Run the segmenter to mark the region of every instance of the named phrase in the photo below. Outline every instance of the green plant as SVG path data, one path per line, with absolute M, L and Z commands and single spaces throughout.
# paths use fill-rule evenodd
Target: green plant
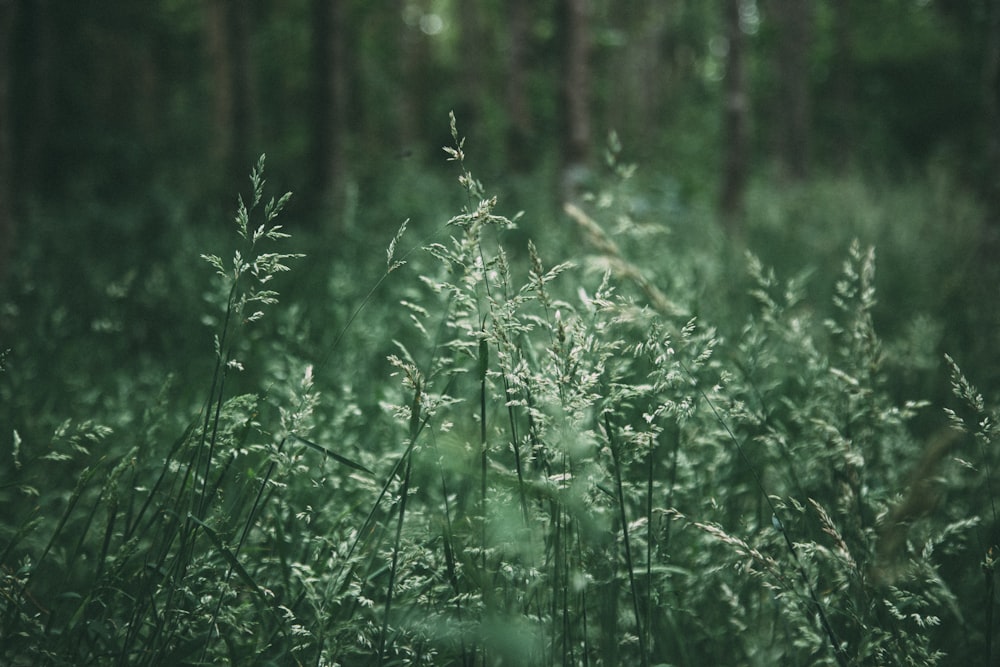
M 673 209 L 666 221 L 651 220 L 629 168 L 597 195 L 567 209 L 585 256 L 549 264 L 543 245 L 507 250 L 523 218 L 506 216 L 469 169 L 454 117 L 448 157 L 457 166 L 465 206 L 414 249 L 403 250 L 404 222 L 375 267 L 332 266 L 315 292 L 273 309 L 293 253 L 273 250 L 288 241 L 276 220 L 289 196 L 264 201 L 263 157 L 251 174 L 251 196 L 237 204 L 236 231 L 242 245 L 229 261 L 203 254 L 215 274 L 207 320 L 217 335 L 196 419 L 166 384 L 148 406 L 121 390 L 83 419 L 43 411 L 55 434 L 42 446 L 27 428 L 13 430 L 0 492 L 17 509 L 0 521 L 0 661 L 10 664 L 595 665 L 735 664 L 928 665 L 993 659 L 997 527 L 992 477 L 997 411 L 948 358 L 954 396 L 945 420 L 919 392 L 934 367 L 936 319 L 888 340 L 880 335 L 875 251 L 855 241 L 834 278 L 803 269 L 787 281 L 756 254 L 738 255 L 716 229 L 695 226 L 700 214 Z M 0 379 L 27 377 L 15 345 Z M 371 287 L 351 283 L 361 274 L 375 276 Z
M 15 664 L 81 664 L 95 660 L 104 664 L 179 664 L 213 656 L 238 662 L 240 657 L 258 654 L 266 647 L 232 639 L 244 633 L 251 609 L 263 625 L 281 627 L 285 653 L 296 645 L 290 625 L 257 581 L 268 565 L 246 569 L 240 559 L 262 506 L 288 468 L 279 443 L 269 442 L 257 419 L 263 397 L 249 394 L 233 396 L 228 392 L 227 378 L 243 368 L 240 356 L 246 347 L 246 331 L 263 316 L 263 310 L 246 311 L 275 303 L 278 294 L 267 285 L 297 255 L 261 251 L 261 245 L 286 237 L 274 222 L 290 195 L 263 204 L 263 220 L 257 225 L 251 219 L 263 200 L 263 156 L 251 175 L 252 195 L 248 206 L 240 199 L 236 219 L 238 235 L 247 243 L 227 269 L 217 256 L 205 256 L 220 277 L 223 314 L 215 346 L 215 367 L 200 418 L 164 449 L 155 409 L 133 435 L 138 444 L 114 456 L 101 455 L 98 449 L 128 435 L 89 421 L 75 425 L 68 421 L 55 432 L 52 451 L 20 466 L 13 482 L 24 493 L 52 493 L 27 484 L 44 466 L 79 458 L 87 462 L 73 491 L 65 496 L 61 515 L 54 526 L 36 516 L 19 525 L 4 549 L 5 572 L 3 628 L 5 661 Z M 31 548 L 44 531 L 51 531 L 42 549 Z M 293 418 L 285 427 L 291 430 L 298 427 Z

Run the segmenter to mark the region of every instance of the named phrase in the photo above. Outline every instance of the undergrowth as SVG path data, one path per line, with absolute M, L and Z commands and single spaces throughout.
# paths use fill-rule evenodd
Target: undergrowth
M 0 662 L 13 665 L 291 664 L 296 665 L 700 665 L 704 664 L 923 665 L 992 663 L 998 530 L 993 475 L 998 410 L 947 357 L 954 399 L 942 407 L 915 395 L 899 401 L 897 344 L 876 332 L 875 250 L 852 243 L 824 306 L 807 297 L 807 274 L 784 279 L 752 253 L 740 259 L 748 300 L 713 323 L 712 308 L 735 270 L 724 240 L 705 231 L 710 248 L 699 255 L 671 237 L 663 223 L 648 225 L 616 189 L 565 209 L 587 251 L 579 262 L 550 262 L 536 245 L 509 254 L 504 239 L 517 225 L 469 172 L 454 119 L 448 156 L 458 167 L 466 205 L 426 240 L 411 246 L 405 223 L 390 242 L 380 278 L 343 312 L 318 358 L 299 342 L 310 314 L 293 303 L 281 314 L 274 280 L 300 255 L 275 249 L 286 237 L 276 220 L 289 197 L 265 199 L 262 157 L 235 217 L 240 246 L 229 259 L 203 254 L 216 275 L 205 320 L 215 329 L 214 349 L 206 350 L 202 409 L 180 430 L 166 391 L 156 405 L 128 405 L 127 420 L 64 420 L 47 442 L 27 441 L 12 427 L 0 487 L 5 506 L 0 547 Z M 376 312 L 397 318 L 392 341 L 378 337 L 366 315 L 388 294 L 399 303 Z M 370 375 L 379 365 L 351 368 L 363 343 L 387 358 L 385 377 Z M 7 355 L 0 371 L 12 390 L 20 361 Z

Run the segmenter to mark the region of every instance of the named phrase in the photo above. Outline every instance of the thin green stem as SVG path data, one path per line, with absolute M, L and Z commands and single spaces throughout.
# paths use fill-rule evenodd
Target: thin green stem
M 648 655 L 646 649 L 646 635 L 643 628 L 643 621 L 640 611 L 640 605 L 632 557 L 622 478 L 622 468 L 619 448 L 611 422 L 610 414 L 606 411 L 604 415 L 604 425 L 613 459 L 618 504 L 623 536 L 626 563 L 636 624 L 641 659 L 641 663 L 644 667 L 648 667 Z

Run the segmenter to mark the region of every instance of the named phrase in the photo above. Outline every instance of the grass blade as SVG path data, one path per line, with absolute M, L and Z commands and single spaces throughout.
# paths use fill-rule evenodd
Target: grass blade
M 368 474 L 374 476 L 375 474 L 372 470 L 359 463 L 341 455 L 308 439 L 293 433 L 290 437 L 320 453 L 348 467 Z

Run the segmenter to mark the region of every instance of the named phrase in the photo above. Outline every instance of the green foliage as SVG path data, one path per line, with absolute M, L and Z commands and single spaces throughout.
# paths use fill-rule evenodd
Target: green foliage
M 0 662 L 7 664 L 436 664 L 725 664 L 932 665 L 989 661 L 993 648 L 998 521 L 993 508 L 997 397 L 976 387 L 950 356 L 941 364 L 938 346 L 956 338 L 945 304 L 930 297 L 978 232 L 961 199 L 909 192 L 883 198 L 855 183 L 834 183 L 783 195 L 758 191 L 744 249 L 725 239 L 709 216 L 668 188 L 643 186 L 635 170 L 611 160 L 612 176 L 591 196 L 566 209 L 568 229 L 501 212 L 501 203 L 471 173 L 453 116 L 448 157 L 458 169 L 464 205 L 414 246 L 409 236 L 423 221 L 404 222 L 369 263 L 349 264 L 350 247 L 325 266 L 295 251 L 277 220 L 289 197 L 266 198 L 262 157 L 234 217 L 239 246 L 228 261 L 206 252 L 211 290 L 178 283 L 174 297 L 205 302 L 214 338 L 148 362 L 151 375 L 169 370 L 194 388 L 180 393 L 120 368 L 66 370 L 71 388 L 99 380 L 118 389 L 104 398 L 66 406 L 64 385 L 31 380 L 47 354 L 68 361 L 95 344 L 93 336 L 72 345 L 73 309 L 59 318 L 30 310 L 28 295 L 46 293 L 44 305 L 57 304 L 55 281 L 25 292 L 11 345 L 0 366 L 0 392 L 11 427 L 3 437 L 0 498 L 10 510 L 0 521 Z M 871 215 L 833 233 L 834 200 Z M 925 236 L 939 212 L 970 222 L 948 235 Z M 920 319 L 887 306 L 885 292 L 923 305 Z M 989 379 L 989 361 L 963 358 L 961 366 Z M 521 247 L 518 226 L 549 227 Z M 44 328 L 56 335 L 47 345 L 22 343 Z M 922 257 L 916 277 L 897 258 Z M 122 350 L 111 345 L 92 354 L 112 359 Z M 897 209 L 908 211 L 908 227 L 893 223 Z M 961 274 L 951 293 L 963 294 L 969 279 Z M 920 393 L 940 380 L 945 392 Z

